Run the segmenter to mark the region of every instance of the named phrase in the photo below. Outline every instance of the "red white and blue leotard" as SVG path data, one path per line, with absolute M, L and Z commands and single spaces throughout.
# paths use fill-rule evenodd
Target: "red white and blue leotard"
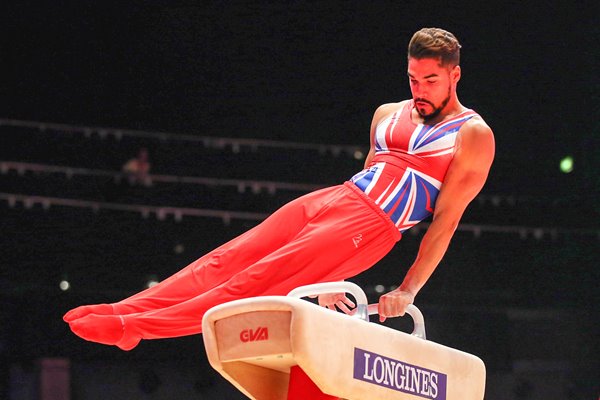
M 351 181 L 377 204 L 390 218 L 401 232 L 403 232 L 432 214 L 437 196 L 454 153 L 457 134 L 462 125 L 477 114 L 471 110 L 467 110 L 450 119 L 434 125 L 416 124 L 411 120 L 411 113 L 415 103 L 409 100 L 403 108 L 380 122 L 376 128 L 374 139 L 375 155 L 367 168 L 352 177 Z

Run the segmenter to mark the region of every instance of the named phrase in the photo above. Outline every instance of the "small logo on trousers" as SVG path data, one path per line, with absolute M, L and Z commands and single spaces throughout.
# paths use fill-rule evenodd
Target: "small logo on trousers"
M 362 241 L 362 234 L 358 234 L 357 236 L 353 237 L 353 240 L 352 238 L 355 247 L 358 248 L 358 244 Z

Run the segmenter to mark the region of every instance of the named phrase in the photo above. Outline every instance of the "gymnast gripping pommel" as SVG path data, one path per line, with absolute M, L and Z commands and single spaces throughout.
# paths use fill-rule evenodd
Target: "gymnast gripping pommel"
M 478 357 L 425 339 L 425 328 L 422 313 L 412 304 L 406 311 L 414 320 L 414 331 L 410 334 L 369 322 L 368 315 L 377 313 L 377 305 L 368 305 L 364 292 L 355 283 L 341 282 L 305 286 L 292 290 L 288 296 L 264 296 L 233 301 L 212 308 L 203 317 L 202 326 L 204 342 L 210 365 L 249 398 L 259 400 L 341 399 L 356 400 L 410 400 L 426 399 L 447 400 L 483 400 L 486 375 L 484 363 Z M 330 310 L 299 298 L 328 292 L 344 292 L 352 294 L 358 304 L 353 316 Z

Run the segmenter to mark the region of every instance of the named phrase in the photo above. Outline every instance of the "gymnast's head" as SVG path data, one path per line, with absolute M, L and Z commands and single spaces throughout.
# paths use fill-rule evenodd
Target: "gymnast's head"
M 459 65 L 460 57 L 460 45 L 453 33 L 437 28 L 423 28 L 415 33 L 409 43 L 408 50 L 408 75 L 411 91 L 417 112 L 426 121 L 432 121 L 448 108 L 455 108 L 458 103 L 456 88 L 461 76 L 461 70 Z
M 445 30 L 438 28 L 424 28 L 413 34 L 408 46 L 408 55 L 409 61 L 411 58 L 419 60 L 427 58 L 430 59 L 437 59 L 442 66 L 452 68 L 459 65 L 460 61 L 460 51 L 461 45 L 455 36 L 451 33 Z

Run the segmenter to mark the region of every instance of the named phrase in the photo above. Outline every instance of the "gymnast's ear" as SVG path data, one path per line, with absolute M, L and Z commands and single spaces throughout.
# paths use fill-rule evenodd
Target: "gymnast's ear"
M 460 79 L 461 77 L 461 69 L 460 65 L 456 65 L 450 69 L 450 76 L 452 83 L 456 84 Z

